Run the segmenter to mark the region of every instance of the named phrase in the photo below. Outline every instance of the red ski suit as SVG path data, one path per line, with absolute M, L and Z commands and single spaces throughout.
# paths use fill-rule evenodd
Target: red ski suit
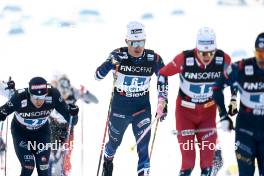
M 168 64 L 160 70 L 160 74 L 164 76 L 170 76 L 180 73 L 180 87 L 178 96 L 176 102 L 176 110 L 175 114 L 176 118 L 176 129 L 179 130 L 193 129 L 214 128 L 216 127 L 216 106 L 212 98 L 212 89 L 211 87 L 215 80 L 223 74 L 224 69 L 230 64 L 231 60 L 229 56 L 221 50 L 217 50 L 213 59 L 207 66 L 203 65 L 197 56 L 197 49 L 184 51 L 178 55 Z M 200 167 L 203 168 L 211 167 L 214 155 L 217 135 L 213 130 L 209 132 L 203 132 L 185 136 L 181 135 L 177 136 L 181 151 L 182 157 L 182 163 L 181 170 L 193 169 L 195 164 L 195 135 L 197 139 L 200 152 Z

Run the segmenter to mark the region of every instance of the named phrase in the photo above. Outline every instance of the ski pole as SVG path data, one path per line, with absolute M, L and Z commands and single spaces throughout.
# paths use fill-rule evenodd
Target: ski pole
M 0 147 L 0 151 L 1 149 L 1 145 L 4 145 L 4 142 L 2 137 L 3 135 L 2 136 L 3 132 L 4 123 L 2 122 L 0 122 L 1 124 L 0 135 L 0 139 L 2 143 L 3 141 L 3 144 L 0 143 L 1 144 Z M 0 153 L 1 157 L 0 155 L 1 159 L 1 163 L 0 168 L 1 166 L 0 170 L 4 170 L 4 166 L 3 155 L 1 154 Z
M 63 151 L 63 156 L 62 154 L 63 161 L 61 162 L 61 166 L 62 170 L 61 171 L 61 175 L 65 175 L 64 172 L 65 172 L 63 168 L 64 168 L 65 157 L 67 156 L 68 151 L 68 149 L 69 151 L 72 146 L 70 144 L 70 135 L 72 126 L 73 116 L 70 116 L 69 125 L 67 130 L 67 134 L 65 142 L 68 144 L 68 148 Z
M 7 175 L 7 149 L 8 135 L 9 120 L 7 117 L 6 122 L 6 128 L 5 139 L 6 143 L 5 152 L 5 171 L 4 169 L 5 173 L 5 176 Z M 16 90 L 13 89 L 9 91 L 8 98 L 10 100 L 12 96 L 14 91 Z M 9 77 L 9 81 L 13 80 L 12 79 L 10 75 Z
M 83 176 L 83 169 L 84 163 L 83 165 L 84 161 L 84 157 L 83 159 L 84 155 L 84 149 L 83 151 L 84 143 L 84 139 L 83 137 L 84 133 L 83 128 L 84 130 L 84 120 L 83 118 L 84 114 L 83 110 L 84 111 L 83 101 L 81 101 L 81 147 L 82 145 L 81 150 L 81 176 Z M 84 86 L 81 86 L 80 92 L 81 90 L 81 95 L 83 98 L 84 92 Z
M 153 136 L 153 138 L 151 146 L 150 154 L 149 158 L 151 158 L 153 149 L 154 148 L 154 144 L 155 140 L 158 127 L 159 121 L 159 119 L 156 123 L 155 130 Z
M 112 102 L 114 95 L 114 91 L 115 85 L 117 78 L 117 73 L 119 65 L 115 65 L 114 79 L 113 82 L 112 92 L 111 96 L 108 110 L 108 114 L 105 125 L 104 133 L 102 142 L 100 151 L 99 160 L 97 171 L 97 176 L 99 176 L 99 175 L 101 164 L 102 157 L 104 148 L 106 135 L 108 127 L 109 120 L 110 118 L 111 110 Z
M 197 133 L 205 132 L 214 131 L 218 131 L 216 130 L 220 128 L 202 128 L 200 129 L 194 129 L 178 130 L 172 130 L 172 134 L 175 135 L 180 135 L 184 136 L 193 135 Z

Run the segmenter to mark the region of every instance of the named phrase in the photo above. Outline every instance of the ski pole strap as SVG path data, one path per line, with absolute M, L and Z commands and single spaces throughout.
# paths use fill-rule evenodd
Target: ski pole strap
M 196 134 L 197 133 L 206 132 L 213 131 L 217 131 L 217 128 L 202 128 L 200 129 L 194 129 L 178 130 L 172 130 L 172 134 L 175 135 L 187 136 Z

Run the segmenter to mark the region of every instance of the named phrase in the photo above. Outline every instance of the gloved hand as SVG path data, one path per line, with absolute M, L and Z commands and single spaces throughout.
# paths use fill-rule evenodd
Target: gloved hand
M 160 117 L 159 118 L 162 123 L 163 119 L 164 121 L 167 115 L 167 100 L 165 98 L 161 97 L 158 99 L 158 102 L 156 114 L 156 118 Z
M 8 115 L 3 107 L 2 109 L 1 107 L 0 112 L 0 121 L 4 121 Z
M 6 116 L 0 113 L 0 122 L 5 120 L 6 118 Z
M 78 121 L 78 117 L 79 107 L 77 105 L 73 104 L 69 104 L 69 112 L 72 117 L 72 122 L 73 126 L 72 127 L 76 125 Z
M 79 111 L 79 107 L 77 105 L 73 104 L 69 104 L 69 112 L 71 116 L 77 116 Z
M 7 85 L 8 86 L 4 89 L 8 90 L 6 89 L 11 90 L 15 90 L 15 83 L 12 79 L 11 81 L 11 77 L 10 80 L 6 83 Z
M 233 123 L 231 119 L 228 115 L 227 113 L 226 115 L 219 117 L 221 118 L 220 123 L 221 121 L 221 128 L 225 131 L 230 131 L 234 129 Z
M 230 105 L 229 103 L 228 109 L 229 107 L 228 114 L 231 116 L 233 116 L 237 114 L 238 112 L 237 107 L 237 103 L 235 98 L 231 98 Z
M 120 65 L 120 63 L 123 59 L 127 59 L 128 57 L 126 53 L 124 52 L 113 51 L 112 53 L 111 51 L 109 58 L 110 58 L 113 65 Z
M 79 107 L 77 105 L 73 104 L 69 104 L 69 112 L 72 117 L 72 124 L 73 124 L 72 128 L 76 125 L 78 121 L 78 117 Z
M 0 152 L 1 152 L 5 151 L 6 147 L 6 145 L 2 138 L 0 138 Z

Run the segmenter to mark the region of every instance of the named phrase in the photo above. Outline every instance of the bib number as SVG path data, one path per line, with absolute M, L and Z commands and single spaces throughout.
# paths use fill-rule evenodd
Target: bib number
M 201 84 L 203 85 L 190 85 L 190 91 L 197 94 L 205 94 L 210 93 L 212 89 L 211 85 L 205 84 Z
M 29 126 L 34 127 L 44 124 L 46 122 L 46 118 L 40 118 L 38 119 L 24 119 L 24 123 L 28 125 Z

